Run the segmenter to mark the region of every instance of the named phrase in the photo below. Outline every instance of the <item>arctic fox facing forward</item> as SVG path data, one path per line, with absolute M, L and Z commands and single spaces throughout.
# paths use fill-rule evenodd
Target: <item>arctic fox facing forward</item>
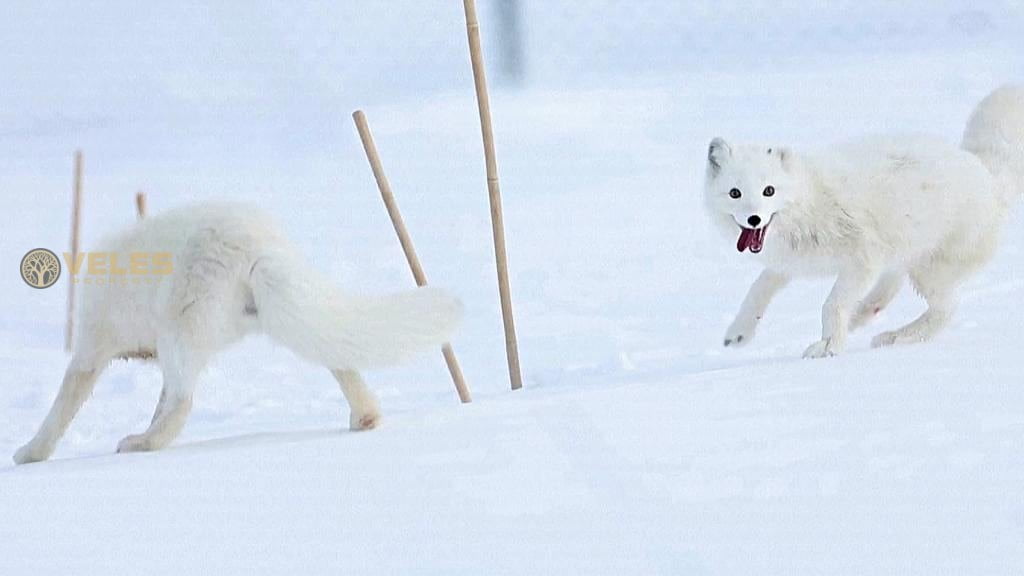
M 709 146 L 705 190 L 706 207 L 715 223 L 736 245 L 738 252 L 751 251 L 766 267 L 750 290 L 724 340 L 726 347 L 748 344 L 773 297 L 793 276 L 815 274 L 838 275 L 822 312 L 822 337 L 805 351 L 804 357 L 817 358 L 838 354 L 844 347 L 848 331 L 866 324 L 892 301 L 907 277 L 929 306 L 919 318 L 899 329 L 877 335 L 871 344 L 876 347 L 929 340 L 948 324 L 956 306 L 956 292 L 960 284 L 992 258 L 1010 208 L 1024 192 L 1024 87 L 1008 86 L 996 90 L 978 105 L 966 127 L 961 148 L 922 138 L 863 140 L 814 157 L 799 155 L 788 148 L 730 144 L 717 137 Z
M 198 375 L 216 353 L 250 333 L 264 333 L 301 356 L 331 370 L 351 408 L 350 427 L 355 430 L 375 428 L 380 418 L 376 397 L 364 384 L 358 370 L 398 363 L 419 351 L 443 344 L 454 330 L 461 314 L 460 302 L 438 290 L 422 289 L 376 299 L 343 295 L 300 256 L 266 215 L 243 205 L 211 205 L 182 209 L 147 219 L 106 244 L 104 251 L 116 254 L 171 253 L 173 272 L 159 282 L 84 285 L 75 349 L 58 396 L 35 437 L 13 456 L 17 464 L 46 460 L 95 385 L 103 369 L 115 358 L 157 359 L 163 372 L 163 389 L 150 426 L 144 433 L 127 437 L 119 443 L 118 452 L 158 450 L 174 440 L 187 420 Z

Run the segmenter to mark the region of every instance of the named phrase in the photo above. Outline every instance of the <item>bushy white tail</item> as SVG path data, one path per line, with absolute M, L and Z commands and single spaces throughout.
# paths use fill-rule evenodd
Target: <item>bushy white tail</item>
M 427 288 L 379 297 L 353 297 L 342 295 L 336 288 L 290 254 L 276 254 L 263 256 L 253 265 L 250 281 L 261 327 L 269 336 L 304 358 L 333 369 L 365 369 L 397 364 L 426 349 L 441 346 L 453 333 L 461 317 L 461 305 L 457 299 L 440 290 Z
M 1000 189 L 1014 200 L 1024 195 L 1024 86 L 1007 85 L 996 90 L 984 99 L 976 108 L 970 118 L 963 136 L 962 148 L 976 155 L 997 179 Z

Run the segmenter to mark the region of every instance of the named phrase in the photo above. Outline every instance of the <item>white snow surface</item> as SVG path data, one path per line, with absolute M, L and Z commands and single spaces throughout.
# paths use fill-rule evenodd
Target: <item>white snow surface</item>
M 799 282 L 780 295 L 749 349 L 723 350 L 721 336 L 759 268 L 709 228 L 700 202 L 705 148 L 712 136 L 812 147 L 871 132 L 928 132 L 956 142 L 975 102 L 1004 81 L 1024 81 L 1024 10 L 1015 2 L 841 2 L 811 10 L 802 3 L 680 3 L 646 28 L 630 2 L 525 2 L 530 77 L 517 89 L 496 80 L 492 96 L 525 389 L 508 391 L 480 138 L 459 1 L 306 3 L 11 2 L 0 22 L 0 201 L 0 539 L 0 574 L 462 574 L 1024 574 L 1024 308 L 1024 209 L 1016 208 L 997 259 L 967 285 L 955 324 L 931 344 L 881 351 L 869 350 L 870 335 L 909 321 L 924 305 L 908 288 L 876 324 L 855 335 L 847 355 L 818 362 L 798 358 L 817 337 L 828 279 Z M 15 271 L 24 252 L 43 245 L 60 253 L 67 244 L 72 150 L 85 150 L 84 249 L 134 218 L 132 195 L 144 188 L 153 211 L 202 200 L 249 200 L 272 212 L 313 262 L 350 291 L 400 291 L 412 283 L 348 115 L 365 107 L 395 192 L 431 282 L 456 292 L 466 304 L 467 322 L 454 343 L 476 401 L 459 406 L 439 353 L 407 366 L 365 375 L 382 399 L 384 424 L 373 432 L 349 433 L 343 397 L 329 374 L 258 337 L 218 358 L 204 375 L 186 431 L 170 449 L 153 454 L 113 455 L 118 439 L 146 428 L 160 388 L 159 370 L 149 364 L 122 363 L 111 366 L 50 462 L 14 468 L 8 457 L 31 437 L 56 393 L 67 357 L 61 349 L 66 280 L 46 291 L 27 288 Z M 493 21 L 482 0 L 485 38 Z

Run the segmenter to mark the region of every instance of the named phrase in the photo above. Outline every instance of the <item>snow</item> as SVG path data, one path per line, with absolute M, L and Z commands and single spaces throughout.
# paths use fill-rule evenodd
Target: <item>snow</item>
M 71 151 L 80 145 L 86 154 L 85 247 L 134 218 L 132 196 L 145 188 L 152 212 L 205 199 L 248 199 L 275 213 L 296 244 L 341 285 L 366 292 L 401 290 L 412 283 L 347 114 L 365 107 L 387 171 L 431 283 L 456 291 L 466 304 L 467 322 L 454 343 L 476 401 L 460 407 L 438 352 L 409 366 L 366 374 L 383 401 L 384 426 L 366 434 L 347 432 L 347 409 L 331 375 L 258 338 L 219 357 L 204 377 L 188 427 L 172 448 L 157 454 L 113 456 L 118 439 L 146 427 L 161 386 L 158 369 L 137 363 L 112 365 L 49 463 L 16 468 L 1 463 L 32 435 L 56 392 L 67 356 L 61 351 L 65 287 L 32 291 L 13 272 L 0 279 L 0 574 L 332 574 L 340 572 L 482 574 L 1018 574 L 1024 564 L 1024 383 L 1018 331 L 1024 323 L 1024 210 L 1017 208 L 997 259 L 965 287 L 957 321 L 932 344 L 885 351 L 869 350 L 870 336 L 910 320 L 924 306 L 908 288 L 876 324 L 854 336 L 849 354 L 823 362 L 798 358 L 817 336 L 827 280 L 799 282 L 782 293 L 749 349 L 724 350 L 720 339 L 758 267 L 708 227 L 700 199 L 705 146 L 712 136 L 780 142 L 803 148 L 869 132 L 928 132 L 956 142 L 972 106 L 997 84 L 1024 78 L 1024 11 L 1012 2 L 867 2 L 806 11 L 805 3 L 644 3 L 606 1 L 596 16 L 568 2 L 525 2 L 529 79 L 518 89 L 495 82 L 493 101 L 525 391 L 508 392 L 477 119 L 459 2 L 323 3 L 301 9 L 270 2 L 152 6 L 125 2 L 12 5 L 0 23 L 0 61 L 8 75 L 0 94 L 0 190 L 4 211 L 0 268 L 12 271 L 28 249 L 66 245 Z

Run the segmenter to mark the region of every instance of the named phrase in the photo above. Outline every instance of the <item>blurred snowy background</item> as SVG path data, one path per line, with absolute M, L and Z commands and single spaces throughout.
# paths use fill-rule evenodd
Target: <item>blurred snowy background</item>
M 67 245 L 72 152 L 85 150 L 84 247 L 134 220 L 132 196 L 145 189 L 153 213 L 182 203 L 215 199 L 250 200 L 273 212 L 310 259 L 351 291 L 400 290 L 412 285 L 351 123 L 350 112 L 365 107 L 393 186 L 431 282 L 457 292 L 467 305 L 467 324 L 454 343 L 478 402 L 458 407 L 439 355 L 366 377 L 382 395 L 386 427 L 369 435 L 339 434 L 347 414 L 330 375 L 257 338 L 225 354 L 205 375 L 190 424 L 172 452 L 128 458 L 81 458 L 111 452 L 120 437 L 145 427 L 160 387 L 155 367 L 119 363 L 108 371 L 55 456 L 72 461 L 17 470 L 0 467 L 0 574 L 131 573 L 143 563 L 149 573 L 336 573 L 338 569 L 445 573 L 826 573 L 1015 574 L 1024 563 L 1024 479 L 1020 336 L 1024 279 L 1019 209 L 999 258 L 965 289 L 965 305 L 954 327 L 932 345 L 882 352 L 866 350 L 872 333 L 904 322 L 922 307 L 908 290 L 879 324 L 856 336 L 849 355 L 826 363 L 799 362 L 799 353 L 816 338 L 827 282 L 801 282 L 782 295 L 750 349 L 723 352 L 720 339 L 757 268 L 707 228 L 700 199 L 705 147 L 712 136 L 788 143 L 802 150 L 873 131 L 930 132 L 956 143 L 972 106 L 999 83 L 1024 81 L 1024 5 L 1015 1 L 862 1 L 478 0 L 490 77 L 526 391 L 508 394 L 479 134 L 461 3 L 456 0 L 150 2 L 66 0 L 4 3 L 0 31 L 0 462 L 31 436 L 57 390 L 66 357 L 61 349 L 66 284 L 40 292 L 24 286 L 16 271 L 23 253 L 40 245 L 59 252 Z

